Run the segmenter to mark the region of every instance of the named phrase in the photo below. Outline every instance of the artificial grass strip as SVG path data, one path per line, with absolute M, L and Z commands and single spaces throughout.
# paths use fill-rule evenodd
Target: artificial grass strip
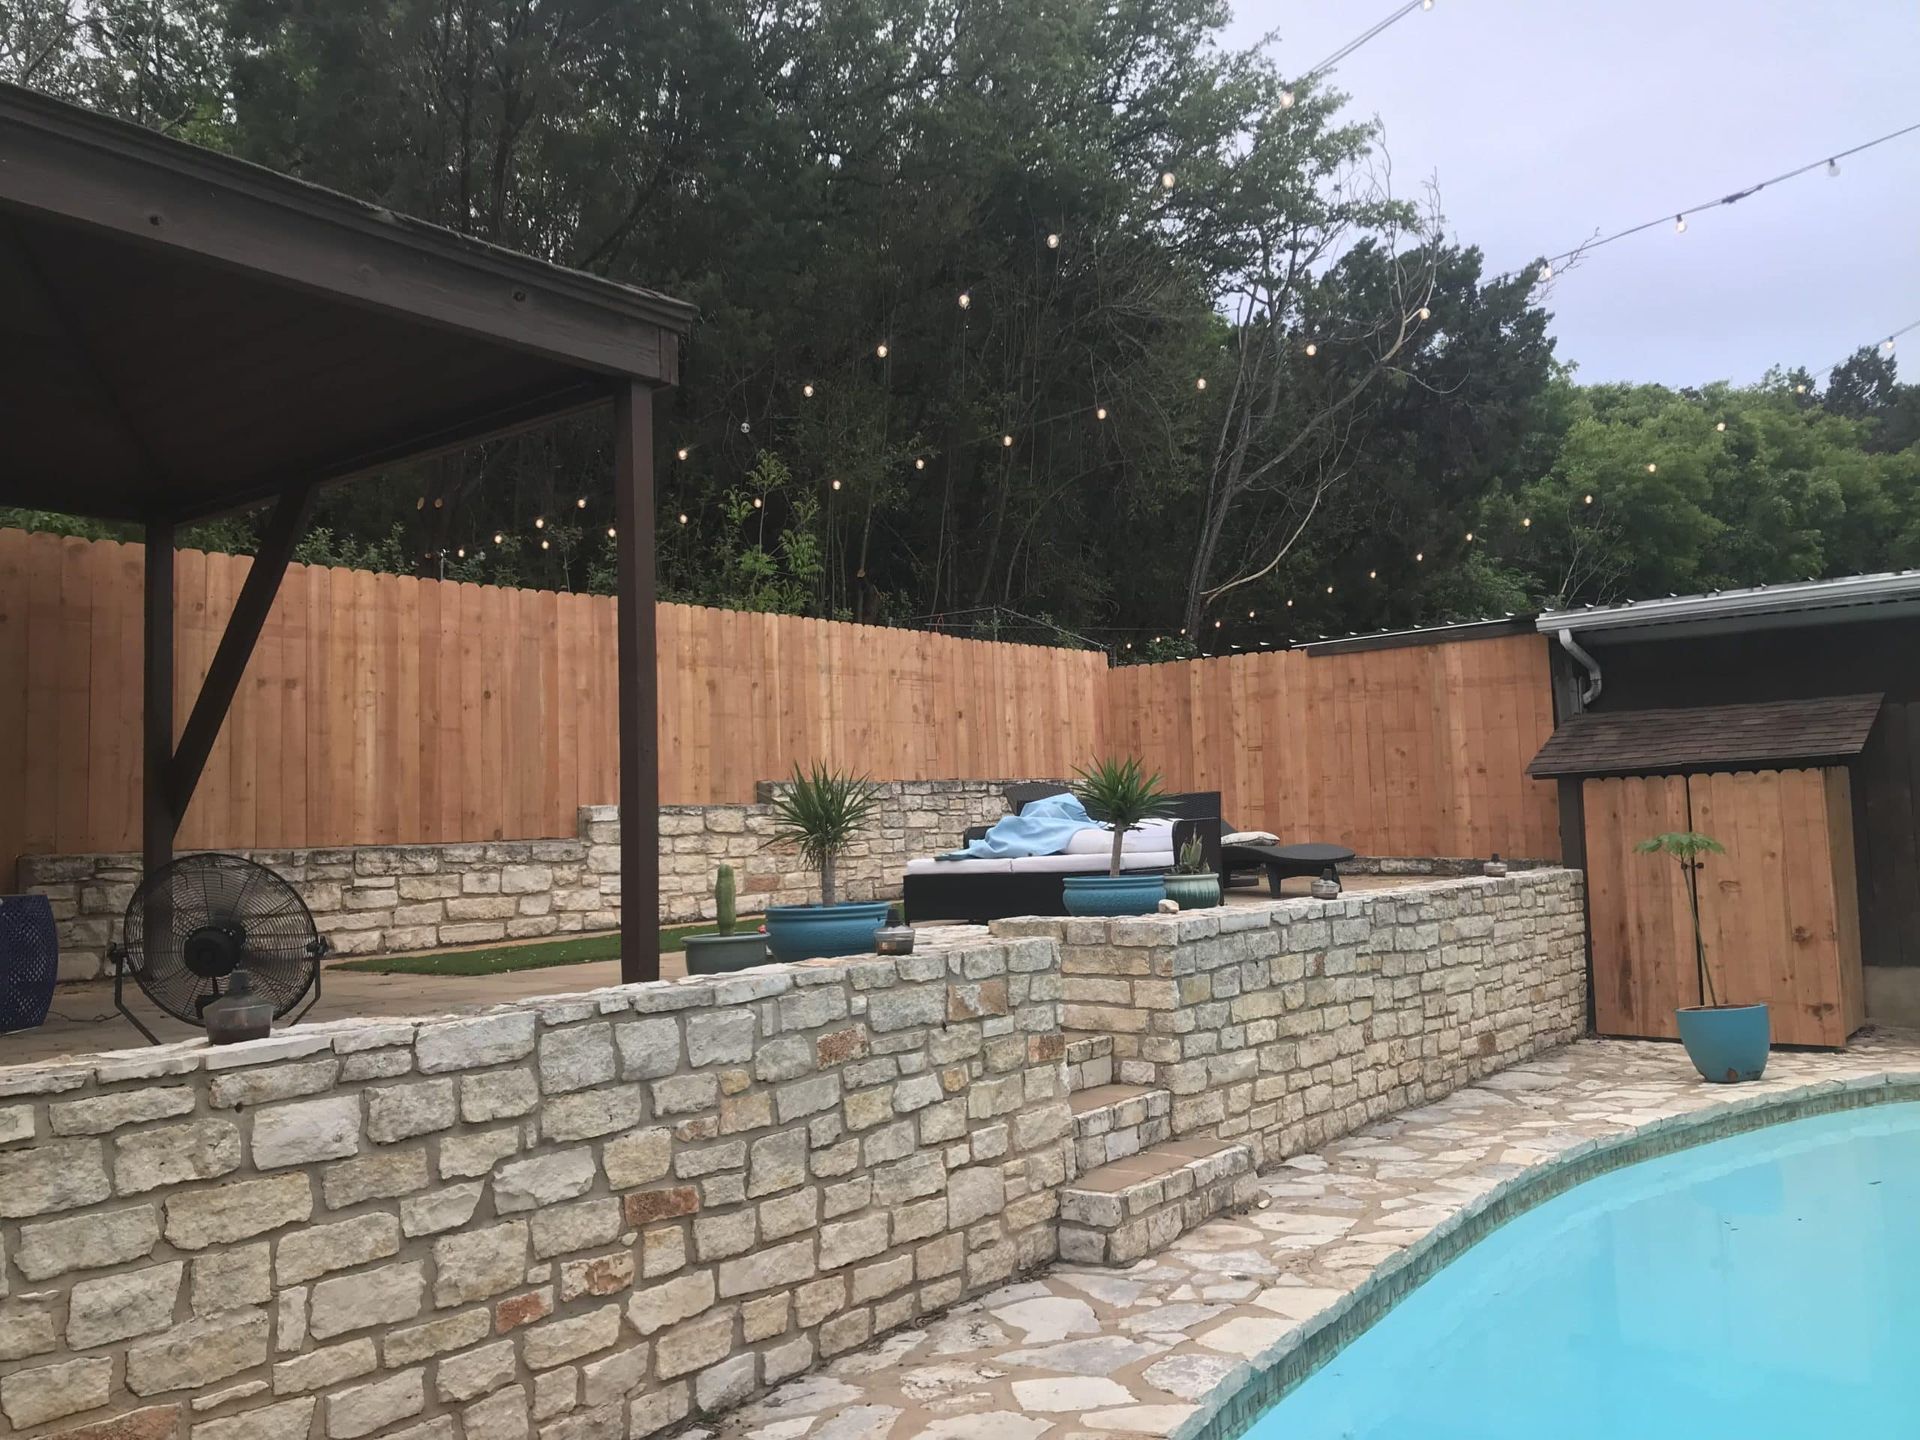
M 441 976 L 474 976 L 618 959 L 621 941 L 616 931 L 553 940 L 471 949 L 377 956 L 340 962 L 328 968 L 366 973 Z M 719 933 L 711 924 L 663 928 L 658 934 L 661 953 L 681 950 L 687 937 Z M 757 918 L 740 920 L 738 930 L 755 930 L 760 925 Z

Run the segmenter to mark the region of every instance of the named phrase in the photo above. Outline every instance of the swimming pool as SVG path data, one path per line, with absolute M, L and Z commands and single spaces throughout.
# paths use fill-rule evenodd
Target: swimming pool
M 1632 1165 L 1584 1183 L 1516 1217 L 1444 1267 L 1244 1431 L 1246 1440 L 1640 1440 L 1920 1435 L 1920 1103 L 1898 1103 L 1791 1121 Z

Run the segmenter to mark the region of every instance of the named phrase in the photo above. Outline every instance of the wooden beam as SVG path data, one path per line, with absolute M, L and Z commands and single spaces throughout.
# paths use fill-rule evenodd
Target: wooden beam
M 144 536 L 143 751 L 142 849 L 144 872 L 150 874 L 171 860 L 181 814 L 173 806 L 167 782 L 173 759 L 174 644 L 174 528 L 170 522 L 147 523 Z
M 305 486 L 283 493 L 275 507 L 169 765 L 166 788 L 173 815 L 184 816 L 277 593 L 313 505 L 314 487 Z
M 614 480 L 618 565 L 617 621 L 621 848 L 621 978 L 628 983 L 658 979 L 659 853 L 658 751 L 656 702 L 655 571 L 652 394 L 636 381 L 616 390 Z

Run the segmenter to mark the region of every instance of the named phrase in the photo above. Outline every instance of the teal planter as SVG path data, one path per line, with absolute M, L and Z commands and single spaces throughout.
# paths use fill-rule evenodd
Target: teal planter
M 1222 903 L 1220 882 L 1218 876 L 1212 873 L 1198 874 L 1170 874 L 1164 877 L 1165 897 L 1178 903 L 1183 910 L 1217 907 Z
M 775 959 L 782 962 L 873 953 L 876 933 L 888 923 L 889 901 L 841 903 L 829 906 L 773 906 L 766 909 L 767 944 Z
M 1161 899 L 1166 898 L 1165 876 L 1152 873 L 1126 873 L 1119 876 L 1101 875 L 1070 875 L 1063 878 L 1065 908 L 1068 914 L 1078 916 L 1128 916 L 1154 913 Z
M 684 943 L 688 974 L 713 974 L 730 973 L 770 963 L 766 937 L 757 931 L 743 933 L 689 937 Z
M 1676 1014 L 1681 1039 L 1690 1059 L 1705 1080 L 1715 1083 L 1731 1083 L 1761 1079 L 1770 1049 L 1770 1024 L 1767 1004 L 1741 1006 L 1680 1008 Z

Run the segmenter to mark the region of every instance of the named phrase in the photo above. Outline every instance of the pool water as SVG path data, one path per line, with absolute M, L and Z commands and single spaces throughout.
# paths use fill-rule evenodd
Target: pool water
M 1589 1181 L 1515 1218 L 1441 1270 L 1245 1431 L 1246 1440 L 1688 1440 L 1920 1436 L 1920 1103 L 1839 1112 L 1774 1126 L 1631 1166 Z

